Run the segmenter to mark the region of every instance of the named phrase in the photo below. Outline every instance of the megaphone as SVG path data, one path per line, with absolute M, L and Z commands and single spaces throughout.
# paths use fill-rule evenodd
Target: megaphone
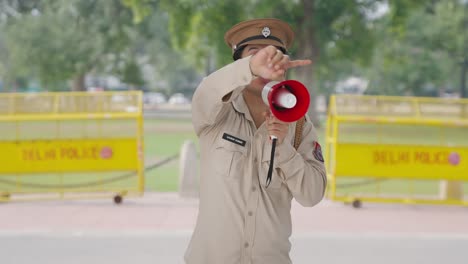
M 293 122 L 298 120 L 306 114 L 308 110 L 310 102 L 310 96 L 305 86 L 300 82 L 293 80 L 287 80 L 282 82 L 272 81 L 265 85 L 262 91 L 262 98 L 265 104 L 269 105 L 271 113 L 278 119 L 284 122 Z M 272 179 L 273 166 L 275 154 L 276 143 L 278 138 L 274 135 L 270 135 L 270 139 L 272 140 L 272 145 L 270 161 L 266 182 L 266 187 L 268 187 Z
M 293 122 L 298 120 L 307 113 L 310 103 L 310 96 L 306 87 L 300 82 L 293 80 L 280 81 L 282 82 L 274 81 L 269 82 L 265 85 L 262 91 L 262 98 L 265 104 L 269 105 L 272 114 L 278 119 L 284 122 Z

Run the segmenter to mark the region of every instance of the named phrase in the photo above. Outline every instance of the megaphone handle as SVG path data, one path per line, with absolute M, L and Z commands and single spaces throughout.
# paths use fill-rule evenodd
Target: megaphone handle
M 275 154 L 275 150 L 277 141 L 277 137 L 275 136 L 270 136 L 270 137 L 272 140 L 272 145 L 270 161 L 267 177 L 266 182 L 266 188 L 268 187 L 271 182 L 272 178 L 273 168 Z

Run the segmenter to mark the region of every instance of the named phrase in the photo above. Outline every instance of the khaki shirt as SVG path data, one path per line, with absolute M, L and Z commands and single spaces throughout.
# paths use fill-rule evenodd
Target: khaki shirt
M 271 152 L 271 145 L 265 123 L 257 129 L 242 96 L 242 91 L 253 79 L 249 65 L 249 56 L 226 66 L 205 78 L 195 92 L 192 104 L 192 121 L 200 142 L 201 156 L 200 197 L 197 223 L 185 256 L 186 264 L 281 264 L 292 263 L 289 257 L 291 228 L 291 202 L 293 197 L 304 206 L 312 206 L 321 201 L 326 185 L 326 176 L 323 162 L 315 158 L 313 152 L 317 139 L 314 127 L 309 121 L 305 122 L 301 142 L 297 152 L 293 147 L 295 123 L 290 124 L 288 134 L 283 143 L 277 146 L 274 164 L 275 168 L 269 188 L 265 187 Z M 228 101 L 222 100 L 230 94 Z

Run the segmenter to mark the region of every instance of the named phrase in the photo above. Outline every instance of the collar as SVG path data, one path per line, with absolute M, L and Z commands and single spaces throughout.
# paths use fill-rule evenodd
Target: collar
M 237 98 L 232 101 L 232 104 L 235 110 L 236 111 L 240 113 L 244 114 L 247 119 L 253 122 L 253 119 L 248 108 L 243 96 L 243 93 L 240 93 L 240 94 Z

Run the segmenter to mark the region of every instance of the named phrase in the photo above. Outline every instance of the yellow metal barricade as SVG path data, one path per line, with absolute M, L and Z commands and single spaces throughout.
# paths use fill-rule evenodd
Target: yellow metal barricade
M 126 92 L 74 92 L 52 93 L 18 93 L 0 94 L 0 201 L 19 200 L 85 198 L 113 195 L 115 202 L 120 203 L 124 195 L 142 195 L 144 190 L 144 171 L 142 96 L 141 92 L 135 91 Z
M 463 195 L 468 189 L 468 100 L 460 99 L 371 96 L 337 95 L 331 97 L 328 113 L 326 133 L 326 165 L 329 184 L 327 194 L 330 199 L 350 203 L 359 208 L 362 201 L 377 202 L 410 203 L 468 205 L 468 202 Z

